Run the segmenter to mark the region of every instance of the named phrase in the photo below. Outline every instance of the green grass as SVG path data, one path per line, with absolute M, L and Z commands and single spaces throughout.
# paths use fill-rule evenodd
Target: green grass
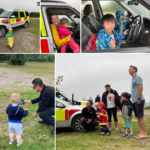
M 8 116 L 6 113 L 6 109 L 10 103 L 9 99 L 11 94 L 14 93 L 19 93 L 22 99 L 27 100 L 35 99 L 35 98 L 39 97 L 40 93 L 38 93 L 34 90 L 32 88 L 32 84 L 31 86 L 31 90 L 24 90 L 26 91 L 21 90 L 21 86 L 20 86 L 18 91 L 14 89 L 12 90 L 7 91 L 2 89 L 0 91 L 0 150 L 10 150 L 8 149 L 15 150 L 54 150 L 55 144 L 55 135 L 51 134 L 51 129 L 53 129 L 53 127 L 45 124 L 39 124 L 38 122 L 40 118 L 38 117 L 40 116 L 34 117 L 34 114 L 38 108 L 38 104 L 37 104 L 19 105 L 24 108 L 28 108 L 29 112 L 27 116 L 26 117 L 22 119 L 23 128 L 22 140 L 23 138 L 24 144 L 19 147 L 16 146 L 16 140 L 13 145 L 9 145 L 9 139 L 8 120 Z M 40 78 L 48 77 L 51 78 L 49 79 L 54 81 L 54 67 L 55 67 L 54 63 L 37 63 L 35 62 L 31 63 L 26 63 L 25 66 L 16 66 L 8 65 L 5 61 L 4 63 L 0 63 L 0 68 L 14 69 L 15 70 L 19 72 L 30 73 L 36 76 L 34 77 L 40 76 Z M 15 81 L 15 84 L 22 82 L 20 81 Z M 26 78 L 31 78 L 28 76 L 26 76 Z M 7 77 L 6 79 L 4 78 L 3 80 L 7 80 Z
M 90 132 L 86 134 L 78 132 L 71 131 L 62 128 L 58 130 L 62 132 L 61 134 L 56 134 L 56 149 L 59 150 L 63 149 L 68 150 L 79 150 L 77 149 L 84 150 L 96 150 L 94 149 L 103 150 L 107 150 L 111 149 L 116 150 L 148 150 L 150 146 L 149 136 L 150 132 L 150 121 L 149 116 L 150 112 L 149 110 L 145 110 L 146 114 L 145 119 L 146 117 L 146 128 L 148 136 L 148 138 L 147 139 L 137 140 L 133 138 L 134 139 L 121 138 L 122 133 L 118 132 L 123 129 L 123 126 L 119 124 L 119 131 L 117 131 L 115 129 L 114 121 L 112 124 L 112 128 L 111 135 L 109 136 L 103 136 L 98 133 L 100 132 L 98 127 L 96 127 L 96 132 L 94 133 Z M 133 117 L 132 122 L 133 125 L 134 135 L 137 135 L 139 132 L 139 128 L 138 123 L 135 117 Z M 121 115 L 118 115 L 118 119 L 120 120 L 121 119 Z
M 29 31 L 35 35 L 38 40 L 40 37 L 40 21 L 39 23 L 40 19 L 38 18 L 33 18 L 35 19 L 31 18 L 30 19 L 29 25 L 28 28 L 29 26 Z
M 54 80 L 55 64 L 56 63 L 50 62 L 26 62 L 24 66 L 19 66 L 7 65 L 6 61 L 5 63 L 0 63 L 0 67 L 13 69 L 23 72 L 27 73 L 31 73 L 36 76 L 45 76 L 45 75 L 50 77 L 51 80 Z M 6 71 L 5 73 L 7 73 Z

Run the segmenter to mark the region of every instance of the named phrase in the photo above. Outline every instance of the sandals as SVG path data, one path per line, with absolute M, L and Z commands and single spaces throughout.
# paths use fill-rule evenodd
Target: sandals
M 139 137 L 139 135 L 137 139 L 136 137 L 137 140 L 148 138 L 146 137 Z

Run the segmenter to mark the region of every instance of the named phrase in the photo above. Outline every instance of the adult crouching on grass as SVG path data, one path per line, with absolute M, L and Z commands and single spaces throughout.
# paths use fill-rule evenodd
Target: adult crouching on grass
M 134 137 L 137 139 L 142 139 L 147 138 L 146 129 L 146 121 L 144 117 L 144 111 L 145 99 L 142 93 L 143 91 L 143 82 L 141 77 L 137 75 L 137 67 L 133 66 L 130 66 L 129 70 L 129 74 L 132 76 L 132 80 L 131 95 L 133 104 L 133 108 L 135 115 L 135 117 L 137 117 L 138 122 L 140 129 L 140 133 L 136 136 Z
M 55 114 L 54 96 L 54 88 L 49 86 L 44 85 L 42 80 L 39 78 L 37 78 L 32 81 L 33 88 L 36 92 L 40 92 L 41 93 L 39 97 L 33 100 L 25 100 L 25 104 L 33 103 L 31 104 L 39 103 L 39 107 L 37 111 L 34 114 L 35 118 L 39 113 L 39 117 L 43 120 L 41 120 L 38 122 L 43 124 L 45 123 L 49 125 L 53 125 L 51 126 L 55 127 L 55 121 L 53 117 L 51 116 Z M 53 134 L 55 133 L 55 129 L 54 129 L 50 132 Z

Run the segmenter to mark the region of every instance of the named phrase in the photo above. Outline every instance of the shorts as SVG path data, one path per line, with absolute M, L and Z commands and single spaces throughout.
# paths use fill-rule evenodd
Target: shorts
M 17 135 L 21 135 L 22 133 L 22 128 L 23 130 L 22 123 L 10 123 L 9 121 L 9 132 L 12 133 L 16 133 Z
M 144 108 L 145 100 L 141 100 L 141 102 L 139 105 L 137 102 L 133 103 L 133 108 L 135 116 L 136 117 L 140 118 L 143 117 L 144 117 Z
M 129 119 L 124 118 L 124 127 L 128 127 L 129 128 L 133 127 L 132 124 L 131 119 L 127 120 Z

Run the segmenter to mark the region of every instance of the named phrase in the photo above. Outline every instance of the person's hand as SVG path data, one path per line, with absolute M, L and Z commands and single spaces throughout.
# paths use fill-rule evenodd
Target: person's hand
M 137 103 L 140 104 L 141 102 L 141 100 L 138 100 Z
M 121 23 L 128 22 L 125 20 L 123 21 L 121 21 Z
M 132 21 L 132 19 L 129 20 Z
M 26 100 L 24 101 L 25 105 L 31 103 L 31 100 Z
M 112 40 L 110 42 L 111 49 L 115 49 L 116 43 L 116 41 Z
M 24 109 L 28 111 L 28 109 L 26 108 Z
M 124 35 L 127 35 L 127 33 L 129 29 L 127 29 L 124 33 Z
M 129 118 L 131 117 L 127 116 L 127 120 L 131 119 Z
M 88 119 L 87 123 L 90 123 L 92 120 L 93 119 Z
M 71 34 L 69 36 L 71 39 Z
M 73 32 L 70 33 L 73 34 Z
M 35 112 L 34 115 L 35 118 L 37 116 L 37 112 Z
M 81 120 L 84 121 L 84 117 L 82 117 Z

